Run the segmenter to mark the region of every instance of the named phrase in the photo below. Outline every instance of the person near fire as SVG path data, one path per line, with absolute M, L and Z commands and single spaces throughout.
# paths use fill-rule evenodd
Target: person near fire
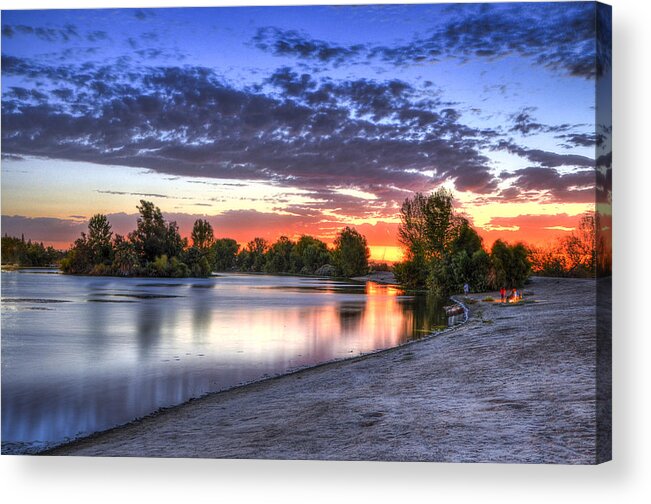
M 505 302 L 506 298 L 506 290 L 503 286 L 500 290 L 501 302 Z

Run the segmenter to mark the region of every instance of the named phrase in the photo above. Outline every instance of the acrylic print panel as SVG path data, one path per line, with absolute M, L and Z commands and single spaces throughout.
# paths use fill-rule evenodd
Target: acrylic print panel
M 610 460 L 611 111 L 610 6 L 591 2 L 3 11 L 2 22 L 2 454 L 593 464 Z

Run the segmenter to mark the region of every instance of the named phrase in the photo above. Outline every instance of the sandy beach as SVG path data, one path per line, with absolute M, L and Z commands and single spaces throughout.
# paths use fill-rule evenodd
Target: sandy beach
M 50 450 L 48 455 L 189 457 L 363 460 L 595 464 L 596 460 L 595 373 L 596 284 L 594 280 L 534 278 L 525 290 L 526 304 L 504 305 L 482 301 L 487 295 L 471 295 L 470 318 L 466 324 L 432 337 L 375 354 L 332 363 L 214 394 L 155 414 L 141 420 Z

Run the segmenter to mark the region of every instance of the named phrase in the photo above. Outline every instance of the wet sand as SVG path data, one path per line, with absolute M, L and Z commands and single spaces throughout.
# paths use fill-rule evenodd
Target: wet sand
M 509 462 L 588 464 L 596 462 L 595 322 L 595 280 L 535 278 L 525 290 L 527 304 L 505 305 L 480 301 L 487 295 L 471 295 L 470 318 L 465 325 L 430 338 L 368 356 L 328 364 L 208 396 L 47 452 L 51 455 L 249 458 L 476 462 Z

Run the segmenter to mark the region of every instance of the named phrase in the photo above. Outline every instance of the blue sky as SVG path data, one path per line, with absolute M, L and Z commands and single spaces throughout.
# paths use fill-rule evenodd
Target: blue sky
M 604 72 L 596 66 L 595 3 L 540 3 L 536 4 L 404 5 L 373 6 L 9 11 L 2 12 L 3 231 L 26 227 L 48 242 L 63 243 L 95 212 L 131 216 L 143 193 L 182 223 L 196 215 L 208 215 L 223 233 L 242 231 L 232 221 L 275 222 L 263 230 L 270 235 L 312 233 L 328 239 L 346 222 L 364 227 L 377 247 L 392 247 L 399 203 L 414 190 L 428 191 L 442 184 L 455 190 L 459 205 L 488 236 L 493 229 L 510 229 L 513 238 L 547 239 L 546 227 L 566 228 L 593 204 L 595 149 L 595 80 Z

